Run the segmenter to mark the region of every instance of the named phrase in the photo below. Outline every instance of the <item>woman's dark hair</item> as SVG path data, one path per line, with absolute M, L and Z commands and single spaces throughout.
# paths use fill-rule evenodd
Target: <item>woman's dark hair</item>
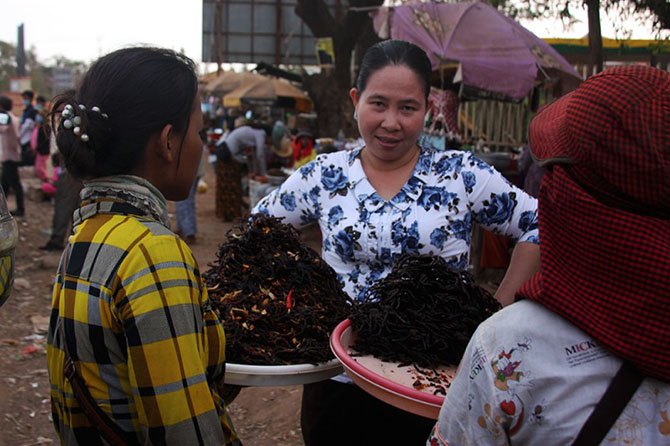
M 12 101 L 9 97 L 9 96 L 2 94 L 4 95 L 0 95 L 0 111 L 4 111 L 8 112 L 11 111 L 12 107 Z
M 414 72 L 423 84 L 426 102 L 430 91 L 432 66 L 429 59 L 424 51 L 419 47 L 409 42 L 398 40 L 387 40 L 378 43 L 370 47 L 366 52 L 362 60 L 356 86 L 360 95 L 366 87 L 370 76 L 377 71 L 391 65 L 404 65 Z
M 51 116 L 52 128 L 56 128 L 56 141 L 66 167 L 73 176 L 80 178 L 93 178 L 131 172 L 142 156 L 149 138 L 168 124 L 173 125 L 175 131 L 182 136 L 182 144 L 189 125 L 194 101 L 197 93 L 197 79 L 194 62 L 187 57 L 167 49 L 147 47 L 135 47 L 115 51 L 100 58 L 91 66 L 76 92 L 71 91 L 56 98 Z M 70 128 L 64 127 L 65 117 L 58 124 L 57 119 L 68 103 L 80 121 L 78 133 L 88 135 L 88 141 L 84 141 L 74 131 L 73 117 L 69 119 Z M 98 107 L 100 111 L 94 111 L 92 107 Z

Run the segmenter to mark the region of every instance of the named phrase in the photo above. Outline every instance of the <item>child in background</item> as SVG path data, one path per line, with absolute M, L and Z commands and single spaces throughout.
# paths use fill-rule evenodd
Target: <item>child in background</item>
M 316 154 L 314 146 L 314 139 L 309 131 L 302 129 L 297 134 L 293 140 L 292 144 L 293 146 L 293 156 L 294 168 L 299 168 L 315 158 Z

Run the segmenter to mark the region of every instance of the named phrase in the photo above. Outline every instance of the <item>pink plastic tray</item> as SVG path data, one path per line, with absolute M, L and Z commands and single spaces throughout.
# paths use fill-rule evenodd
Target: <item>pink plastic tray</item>
M 415 381 L 422 378 L 413 366 L 401 366 L 397 363 L 385 362 L 370 355 L 358 356 L 352 347 L 355 337 L 350 326 L 352 322 L 348 319 L 340 323 L 333 332 L 330 339 L 331 348 L 338 360 L 340 360 L 348 376 L 361 388 L 377 398 L 396 407 L 418 415 L 437 420 L 444 397 L 443 395 L 433 395 L 434 387 L 428 387 L 419 391 L 412 386 Z M 448 382 L 452 381 L 456 373 L 457 367 L 444 367 L 436 371 L 446 377 Z

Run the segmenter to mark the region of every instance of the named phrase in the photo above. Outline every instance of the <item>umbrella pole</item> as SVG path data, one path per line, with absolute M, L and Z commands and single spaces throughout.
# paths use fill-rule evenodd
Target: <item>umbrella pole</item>
M 221 72 L 221 62 L 223 58 L 222 55 L 221 40 L 222 38 L 221 33 L 222 25 L 221 21 L 222 9 L 222 5 L 221 0 L 217 0 L 215 6 L 215 37 L 216 53 L 217 73 L 218 76 Z

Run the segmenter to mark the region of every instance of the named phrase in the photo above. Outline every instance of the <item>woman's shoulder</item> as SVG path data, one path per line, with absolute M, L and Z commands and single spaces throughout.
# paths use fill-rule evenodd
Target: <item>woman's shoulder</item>
M 433 163 L 437 170 L 457 170 L 458 172 L 465 171 L 472 171 L 475 173 L 493 173 L 494 170 L 492 166 L 479 158 L 474 154 L 472 152 L 460 150 L 442 150 L 426 149 L 433 153 Z
M 125 248 L 126 252 L 119 269 L 120 275 L 126 277 L 138 274 L 144 274 L 154 268 L 161 269 L 161 264 L 169 269 L 169 277 L 189 277 L 193 279 L 199 268 L 198 264 L 189 246 L 179 237 L 160 224 L 154 222 L 141 224 L 149 229 L 142 238 Z
M 423 153 L 428 153 L 433 155 L 435 159 L 457 159 L 463 163 L 467 163 L 473 158 L 473 154 L 469 151 L 454 149 L 444 150 L 440 150 L 433 148 L 430 146 L 422 146 L 421 148 Z
M 480 325 L 479 335 L 481 340 L 495 341 L 500 342 L 504 340 L 521 339 L 525 337 L 532 337 L 543 343 L 551 345 L 567 345 L 574 341 L 581 339 L 589 339 L 590 337 L 580 329 L 556 313 L 537 302 L 525 299 L 517 302 L 502 309 L 494 314 Z M 551 336 L 545 335 L 551 332 Z
M 360 151 L 360 149 L 350 149 L 348 150 L 342 150 L 334 152 L 318 155 L 315 160 L 325 165 L 342 165 L 349 164 L 357 155 Z
M 186 264 L 197 269 L 196 262 L 188 246 L 166 227 L 157 222 L 121 215 L 99 214 L 86 219 L 75 227 L 74 235 L 70 240 L 70 249 L 68 275 L 85 275 L 91 282 L 109 285 L 114 278 L 121 279 L 133 276 L 143 271 L 147 271 L 159 264 Z
M 142 251 L 147 250 L 154 256 L 161 256 L 167 259 L 173 257 L 183 258 L 187 257 L 191 258 L 192 254 L 190 249 L 186 243 L 178 236 L 168 228 L 161 223 L 152 219 L 144 218 L 133 219 L 136 226 L 133 229 L 135 233 L 142 232 L 142 238 L 137 240 L 137 244 Z
M 190 252 L 188 246 L 175 234 L 168 228 L 158 221 L 146 217 L 116 214 L 98 214 L 83 221 L 74 238 L 74 242 L 94 243 L 99 240 L 111 250 L 118 252 L 120 256 L 127 256 L 132 252 L 137 254 L 147 250 L 149 255 L 177 255 L 185 249 Z M 88 225 L 97 226 L 97 231 Z
M 469 152 L 458 150 L 439 150 L 429 147 L 422 147 L 422 158 L 426 160 L 432 160 L 432 169 L 433 173 L 441 174 L 445 172 L 455 171 L 458 172 L 469 169 L 473 164 L 473 160 L 472 160 Z

